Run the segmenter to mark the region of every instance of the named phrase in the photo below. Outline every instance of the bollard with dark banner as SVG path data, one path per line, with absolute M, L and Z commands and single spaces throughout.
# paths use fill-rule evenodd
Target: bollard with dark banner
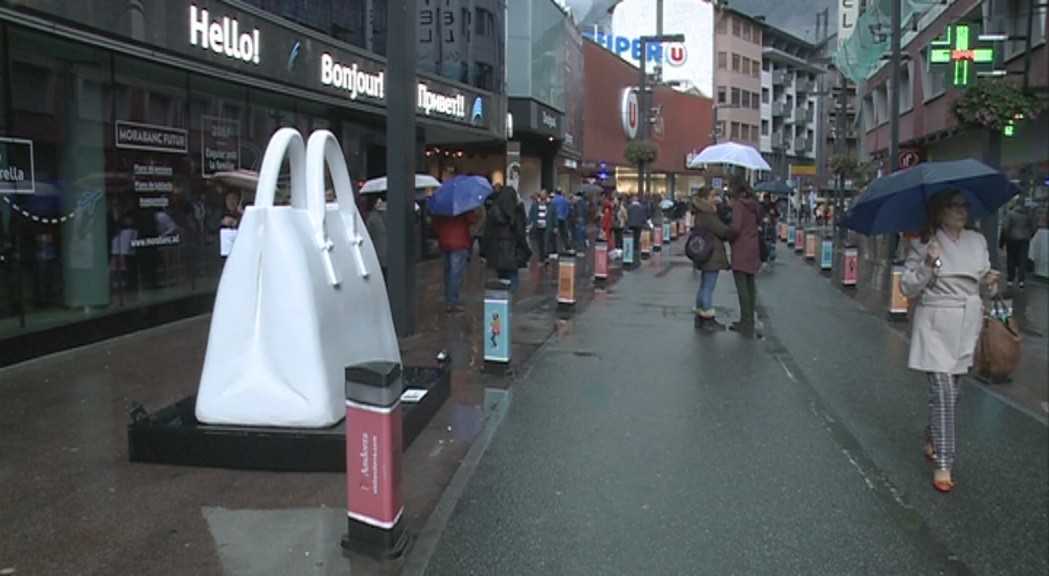
M 831 270 L 833 263 L 833 241 L 831 238 L 827 237 L 822 240 L 820 264 L 820 269 L 824 271 Z
M 640 239 L 640 251 L 642 259 L 648 259 L 651 255 L 651 247 L 652 231 L 646 227 L 641 230 Z
M 510 280 L 489 280 L 485 285 L 484 310 L 484 368 L 486 372 L 497 373 L 505 373 L 511 361 L 511 337 L 512 293 Z
M 786 240 L 788 247 L 792 247 L 795 246 L 796 232 L 796 228 L 794 224 L 789 224 L 788 226 Z
M 594 277 L 595 283 L 602 283 L 607 281 L 608 273 L 608 245 L 605 240 L 599 239 L 595 242 L 594 257 Z
M 403 385 L 400 365 L 392 362 L 370 362 L 347 367 L 345 371 L 346 419 L 346 463 L 348 534 L 342 541 L 343 548 L 355 550 L 386 560 L 398 558 L 404 553 L 410 538 L 405 529 L 402 484 L 402 410 L 400 402 Z
M 557 302 L 559 308 L 570 308 L 574 307 L 575 301 L 575 268 L 576 260 L 574 252 L 568 252 L 560 256 L 558 264 L 558 287 Z
M 857 283 L 858 273 L 858 249 L 853 246 L 845 246 L 843 253 L 843 267 L 842 284 L 845 286 L 855 287 Z

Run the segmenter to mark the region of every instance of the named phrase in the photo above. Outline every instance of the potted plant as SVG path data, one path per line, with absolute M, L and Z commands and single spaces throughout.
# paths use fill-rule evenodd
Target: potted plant
M 635 142 L 628 143 L 624 152 L 624 156 L 630 164 L 642 165 L 654 163 L 658 156 L 658 149 L 655 144 L 647 142 Z
M 967 88 L 951 105 L 951 112 L 960 125 L 968 127 L 981 127 L 996 131 L 1001 130 L 1012 121 L 1019 119 L 1033 119 L 1041 112 L 1043 105 L 1036 95 L 1025 91 L 1018 84 L 999 78 L 982 78 Z
M 859 169 L 859 162 L 855 157 L 845 154 L 836 154 L 829 157 L 829 165 L 833 173 L 840 176 L 850 177 L 855 176 Z

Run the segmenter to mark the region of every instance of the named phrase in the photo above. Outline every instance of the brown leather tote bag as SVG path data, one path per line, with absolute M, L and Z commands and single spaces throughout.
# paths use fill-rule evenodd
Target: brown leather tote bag
M 1006 378 L 1016 369 L 1022 354 L 1021 337 L 1015 319 L 1008 313 L 1003 298 L 999 295 L 993 298 L 990 313 L 985 316 L 976 351 L 975 363 L 977 374 L 993 378 Z

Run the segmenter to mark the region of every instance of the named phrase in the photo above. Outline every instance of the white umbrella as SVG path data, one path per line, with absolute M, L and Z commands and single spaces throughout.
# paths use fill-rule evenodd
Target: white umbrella
M 369 180 L 364 184 L 360 190 L 360 194 L 374 194 L 386 192 L 388 187 L 387 178 L 385 176 Z M 416 174 L 414 189 L 427 188 L 434 188 L 439 187 L 441 183 L 435 178 L 426 174 Z
M 771 171 L 771 167 L 756 149 L 750 146 L 729 142 L 709 146 L 705 148 L 689 162 L 688 168 L 699 168 L 707 164 L 728 164 L 742 167 L 747 169 Z
M 258 183 L 258 173 L 250 170 L 239 169 L 232 171 L 223 171 L 217 172 L 212 175 L 213 179 L 221 183 L 232 187 L 250 190 L 256 190 Z

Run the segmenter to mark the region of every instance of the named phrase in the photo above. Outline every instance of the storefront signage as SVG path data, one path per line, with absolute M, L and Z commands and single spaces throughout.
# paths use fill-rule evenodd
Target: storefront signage
M 859 16 L 861 0 L 839 0 L 838 17 L 839 18 L 837 35 L 839 48 L 850 37 L 854 30 L 856 22 Z
M 256 65 L 260 63 L 260 33 L 258 28 L 254 28 L 251 32 L 240 33 L 240 25 L 237 19 L 224 16 L 219 20 L 210 20 L 208 9 L 199 9 L 196 5 L 191 3 L 189 7 L 189 21 L 190 45 L 199 47 L 227 57 Z
M 186 130 L 172 127 L 158 126 L 119 120 L 115 122 L 116 136 L 116 148 L 145 150 L 170 153 L 188 153 L 188 135 Z
M 557 130 L 558 126 L 558 117 L 544 109 L 545 110 L 540 110 L 540 123 L 551 130 Z
M 620 112 L 621 114 L 621 122 L 624 133 L 628 139 L 632 140 L 637 137 L 640 121 L 637 93 L 635 89 L 631 88 L 627 88 L 622 91 Z
M 30 140 L 0 137 L 0 193 L 35 194 L 35 176 L 33 142 Z
M 965 24 L 953 24 L 947 26 L 943 37 L 935 39 L 930 44 L 929 63 L 937 67 L 948 66 L 953 67 L 953 83 L 955 87 L 966 86 L 971 83 L 976 75 L 970 72 L 993 70 L 995 49 L 992 42 L 981 42 L 977 25 Z
M 350 100 L 356 100 L 361 95 L 380 101 L 384 100 L 384 72 L 368 73 L 360 69 L 357 62 L 347 65 L 337 62 L 328 52 L 321 55 L 321 84 L 341 89 L 348 92 Z
M 202 176 L 209 177 L 218 172 L 235 170 L 239 168 L 239 154 L 240 144 L 239 121 L 207 116 L 201 116 L 202 125 L 201 132 Z
M 511 113 L 515 116 L 516 132 L 532 134 L 548 138 L 560 139 L 564 138 L 564 116 L 557 110 L 530 98 L 509 98 L 508 105 Z
M 586 37 L 603 46 L 608 50 L 621 57 L 627 54 L 634 60 L 640 60 L 641 50 L 641 43 L 640 38 L 590 32 L 583 32 Z M 665 63 L 674 67 L 683 66 L 687 61 L 687 49 L 683 43 L 645 43 L 646 61 L 650 63 Z
M 428 116 L 432 114 L 442 115 L 461 120 L 466 118 L 466 98 L 462 93 L 452 94 L 443 94 L 432 90 L 426 83 L 418 83 L 417 102 L 418 109 Z

